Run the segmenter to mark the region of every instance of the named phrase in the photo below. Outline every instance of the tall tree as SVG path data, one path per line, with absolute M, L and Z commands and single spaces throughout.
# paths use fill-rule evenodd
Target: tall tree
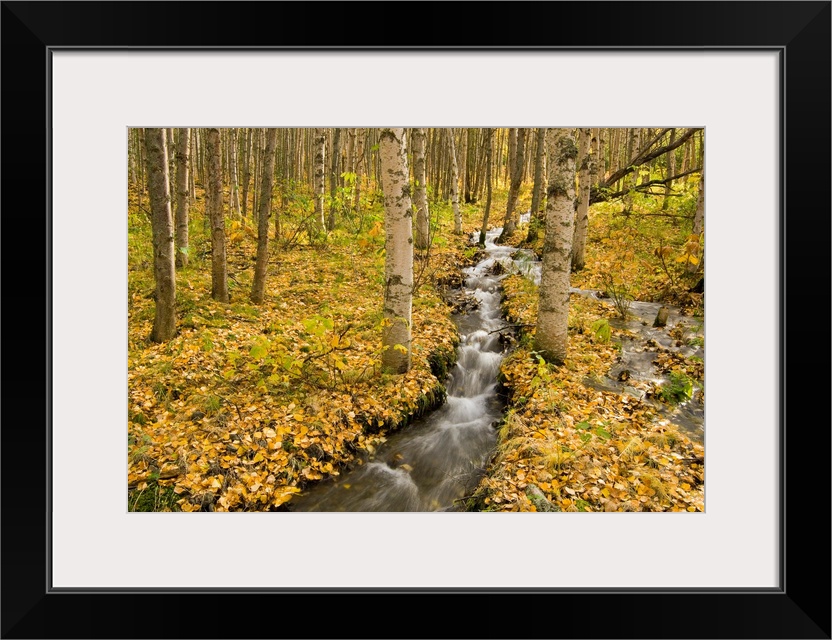
M 667 181 L 665 185 L 665 191 L 662 206 L 662 210 L 667 210 L 669 202 L 669 197 L 672 190 L 672 180 L 676 170 L 676 154 L 675 149 L 670 151 L 666 155 L 666 175 Z M 671 129 L 669 144 L 670 146 L 675 142 L 676 128 Z
M 333 131 L 333 141 L 332 145 L 330 179 L 330 205 L 326 228 L 331 231 L 335 228 L 336 208 L 336 198 L 340 172 L 339 169 L 341 129 L 336 127 Z
M 544 187 L 545 177 L 543 170 L 546 142 L 546 128 L 538 128 L 536 135 L 536 152 L 532 201 L 530 212 L 530 221 L 526 241 L 528 243 L 534 243 L 537 239 L 539 230 L 543 225 L 543 220 L 541 216 L 540 197 Z
M 492 163 L 493 127 L 486 130 L 486 145 L 485 149 L 486 159 L 486 203 L 484 211 L 483 220 L 478 243 L 481 247 L 485 247 L 485 242 L 489 219 L 492 197 Z
M 273 189 L 277 128 L 268 128 L 266 136 L 266 146 L 263 160 L 264 164 L 261 179 L 261 188 L 259 200 L 260 209 L 258 213 L 258 238 L 257 255 L 254 276 L 250 298 L 253 303 L 258 304 L 262 302 L 264 298 L 266 276 L 268 264 L 268 244 L 269 222 Z
M 415 184 L 414 193 L 414 204 L 416 208 L 415 229 L 415 247 L 423 250 L 429 247 L 429 215 L 426 186 L 425 129 L 418 128 L 412 130 L 412 144 L 414 180 Z
M 452 207 L 454 219 L 454 233 L 458 235 L 462 233 L 461 216 L 459 206 L 459 172 L 456 154 L 456 148 L 454 140 L 454 132 L 452 128 L 447 129 L 450 147 L 451 165 L 452 170 L 450 195 L 452 203 Z
M 211 228 L 212 258 L 212 298 L 223 303 L 229 302 L 229 296 L 227 282 L 227 272 L 225 226 L 223 211 L 220 140 L 219 130 L 215 128 L 207 128 L 205 139 L 207 174 L 207 189 L 209 196 L 207 204 L 208 209 L 207 214 Z
M 545 138 L 546 128 L 538 128 L 536 134 L 536 149 L 535 156 L 534 179 L 531 207 L 531 216 L 536 217 L 540 209 L 540 197 L 542 189 L 543 175 L 543 160 L 545 153 Z
M 176 169 L 177 173 L 176 184 L 176 203 L 175 216 L 176 238 L 176 267 L 181 268 L 187 266 L 189 250 L 189 214 L 190 194 L 189 163 L 190 141 L 190 128 L 180 128 L 178 132 L 178 136 L 176 152 Z
M 549 170 L 547 193 L 546 221 L 539 295 L 539 310 L 536 325 L 536 348 L 545 360 L 560 365 L 566 360 L 568 344 L 568 321 L 570 277 L 570 259 L 574 225 L 575 163 L 578 152 L 572 130 L 558 128 L 547 131 Z
M 356 159 L 354 167 L 355 177 L 354 202 L 353 207 L 356 213 L 360 212 L 360 198 L 362 181 L 363 179 L 362 172 L 364 164 L 365 147 L 365 129 L 361 128 L 356 128 Z
M 412 214 L 408 180 L 409 175 L 404 140 L 404 128 L 387 128 L 381 130 L 379 142 L 379 158 L 381 165 L 381 180 L 384 197 L 385 219 L 385 282 L 382 339 L 382 366 L 387 371 L 398 374 L 407 372 L 411 365 L 411 323 L 413 276 L 413 255 Z
M 572 257 L 571 262 L 573 272 L 583 269 L 585 262 L 585 250 L 588 222 L 588 215 L 591 180 L 590 161 L 591 129 L 587 128 L 578 129 L 579 142 L 578 148 L 579 195 L 577 201 L 575 226 L 572 247 Z
M 243 140 L 242 155 L 242 215 L 244 219 L 247 215 L 248 205 L 248 193 L 251 174 L 250 166 L 251 158 L 251 143 L 252 129 L 246 128 Z
M 176 198 L 176 187 L 174 178 L 176 172 L 174 152 L 176 148 L 173 128 L 166 128 L 166 145 L 168 157 L 168 172 L 169 178 L 170 200 L 171 203 L 175 202 Z
M 520 127 L 516 132 L 515 154 L 511 168 L 511 178 L 506 211 L 502 232 L 500 238 L 501 242 L 505 241 L 515 231 L 519 217 L 516 211 L 516 207 L 523 175 L 525 159 L 524 148 L 526 129 Z
M 315 219 L 314 223 L 317 233 L 323 233 L 325 226 L 324 201 L 325 187 L 325 158 L 326 128 L 315 128 L 314 170 Z
M 155 342 L 161 342 L 171 339 L 176 333 L 175 293 L 174 238 L 170 196 L 168 155 L 165 138 L 165 130 L 160 128 L 147 128 L 145 133 L 148 185 L 151 213 L 154 259 L 155 295 L 155 317 L 150 339 Z
M 236 218 L 241 218 L 241 208 L 239 190 L 237 154 L 237 148 L 238 144 L 237 135 L 237 129 L 233 128 L 228 131 L 228 140 L 229 148 L 228 152 L 229 166 L 230 196 L 230 206 L 232 215 Z

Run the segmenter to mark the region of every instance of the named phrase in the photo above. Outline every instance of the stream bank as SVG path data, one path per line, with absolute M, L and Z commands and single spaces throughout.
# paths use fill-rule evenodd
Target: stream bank
M 496 427 L 502 418 L 503 404 L 497 392 L 500 365 L 511 341 L 507 339 L 507 324 L 501 317 L 499 282 L 508 274 L 495 273 L 494 265 L 508 257 L 515 249 L 496 245 L 493 241 L 499 233 L 498 229 L 489 233 L 481 259 L 474 265 L 462 269 L 462 287 L 454 297 L 454 319 L 459 335 L 456 363 L 450 370 L 445 381 L 446 401 L 441 407 L 391 435 L 373 454 L 359 458 L 353 469 L 333 479 L 319 483 L 294 498 L 290 506 L 292 511 L 394 511 L 451 511 L 463 509 L 462 501 L 474 489 L 481 478 L 496 441 Z
M 616 319 L 612 303 L 597 292 L 573 289 L 570 297 L 569 354 L 565 366 L 555 367 L 544 363 L 534 351 L 534 326 L 537 315 L 537 283 L 539 264 L 531 253 L 520 253 L 512 273 L 501 282 L 505 318 L 518 326 L 518 347 L 501 365 L 501 380 L 508 393 L 508 404 L 489 471 L 466 506 L 473 511 L 704 511 L 704 320 L 683 315 L 671 309 L 666 328 L 651 327 L 659 304 L 633 302 L 627 321 Z

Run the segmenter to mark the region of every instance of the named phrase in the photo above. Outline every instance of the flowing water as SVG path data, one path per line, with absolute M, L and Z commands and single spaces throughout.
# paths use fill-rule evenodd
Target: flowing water
M 502 229 L 494 229 L 487 234 L 484 259 L 475 266 L 464 269 L 464 292 L 469 299 L 466 312 L 454 316 L 460 337 L 456 364 L 446 381 L 447 400 L 440 408 L 389 437 L 372 458 L 361 461 L 360 465 L 333 480 L 322 482 L 292 501 L 292 511 L 361 512 L 390 511 L 447 511 L 461 508 L 457 501 L 473 490 L 479 480 L 496 442 L 496 427 L 502 415 L 503 405 L 497 393 L 497 376 L 505 350 L 502 334 L 508 325 L 501 319 L 499 282 L 505 275 L 506 269 L 494 269 L 497 262 L 507 265 L 516 249 L 494 244 Z
M 359 512 L 450 511 L 462 508 L 458 501 L 475 489 L 496 442 L 496 429 L 504 408 L 496 390 L 499 367 L 506 350 L 501 334 L 511 331 L 501 317 L 499 283 L 508 273 L 519 272 L 540 284 L 540 263 L 532 252 L 495 244 L 502 230 L 498 228 L 487 233 L 484 259 L 474 266 L 464 269 L 464 293 L 469 299 L 468 310 L 454 316 L 460 336 L 457 363 L 446 381 L 447 401 L 437 410 L 389 437 L 373 456 L 359 461 L 358 466 L 336 478 L 319 483 L 292 501 L 292 511 Z M 680 344 L 667 331 L 677 325 L 685 325 L 688 337 L 703 336 L 702 321 L 681 315 L 678 309 L 671 307 L 666 329 L 651 326 L 661 304 L 633 301 L 628 320 L 610 320 L 611 326 L 629 331 L 629 337 L 623 339 L 620 359 L 602 380 L 584 380 L 588 386 L 644 398 L 644 393 L 632 385 L 641 379 L 661 384 L 667 381 L 654 367 L 658 347 L 684 355 L 704 357 L 703 348 Z M 668 420 L 698 439 L 704 438 L 704 406 L 696 398 L 669 409 L 656 401 L 655 406 Z M 574 294 L 590 296 L 613 306 L 610 301 L 599 298 L 597 292 L 572 288 Z M 629 377 L 624 383 L 617 378 L 626 369 Z M 521 222 L 528 222 L 527 212 L 521 216 Z
M 585 385 L 601 390 L 621 393 L 649 402 L 670 422 L 684 431 L 691 437 L 700 441 L 704 440 L 704 405 L 699 396 L 700 386 L 694 385 L 692 398 L 671 407 L 645 397 L 645 392 L 636 386 L 638 382 L 645 382 L 658 386 L 668 383 L 668 377 L 656 368 L 655 363 L 660 350 L 677 353 L 683 357 L 696 357 L 704 360 L 704 347 L 693 338 L 704 338 L 704 319 L 682 315 L 679 308 L 654 302 L 632 301 L 628 307 L 628 319 L 610 318 L 610 325 L 627 333 L 621 340 L 621 353 L 618 361 L 602 379 L 584 380 Z M 541 263 L 533 252 L 521 248 L 514 254 L 512 268 L 539 285 L 540 281 Z M 610 316 L 614 316 L 613 301 L 600 296 L 597 291 L 587 290 L 571 287 L 570 293 L 590 297 L 610 306 Z M 652 327 L 653 323 L 659 310 L 663 305 L 669 312 L 666 327 Z M 684 336 L 684 340 L 680 340 L 670 334 L 672 329 Z

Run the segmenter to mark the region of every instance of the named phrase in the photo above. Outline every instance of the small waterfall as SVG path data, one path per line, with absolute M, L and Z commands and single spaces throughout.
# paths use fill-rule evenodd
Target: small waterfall
M 476 309 L 455 318 L 460 336 L 457 362 L 446 380 L 447 400 L 440 408 L 390 437 L 372 459 L 334 480 L 320 483 L 292 501 L 292 511 L 433 511 L 454 510 L 455 502 L 474 488 L 496 442 L 495 424 L 500 420 L 503 408 L 496 392 L 499 368 L 504 354 L 499 332 L 508 325 L 501 319 L 499 281 L 506 276 L 493 273 L 496 263 L 503 263 L 501 274 L 509 272 L 515 248 L 494 244 L 502 229 L 495 229 L 487 233 L 484 259 L 476 265 L 463 270 L 465 291 L 477 301 Z

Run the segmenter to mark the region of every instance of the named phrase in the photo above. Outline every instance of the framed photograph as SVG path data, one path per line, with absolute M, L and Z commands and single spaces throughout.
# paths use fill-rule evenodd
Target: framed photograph
M 830 638 L 829 424 L 825 398 L 817 400 L 817 376 L 804 352 L 825 343 L 814 327 L 828 321 L 829 266 L 830 2 L 639 2 L 427 4 L 4 2 L 2 7 L 6 341 L 5 422 L 3 433 L 2 637 L 416 637 L 449 636 L 663 638 Z M 706 145 L 707 387 L 705 511 L 664 513 L 139 513 L 128 511 L 125 500 L 127 189 L 129 132 L 139 127 L 682 127 L 704 130 Z M 443 19 L 437 7 L 465 16 L 464 22 Z M 829 381 L 825 355 L 820 380 Z

